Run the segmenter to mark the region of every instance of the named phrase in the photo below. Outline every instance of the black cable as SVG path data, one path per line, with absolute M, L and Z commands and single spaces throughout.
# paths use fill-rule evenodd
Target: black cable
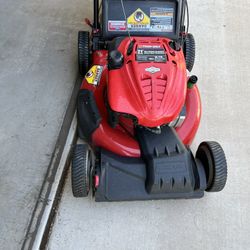
M 189 9 L 187 0 L 185 1 L 187 16 L 187 24 L 186 33 L 190 32 L 189 31 Z
M 123 13 L 125 20 L 126 24 L 127 22 L 127 17 L 124 5 L 123 0 L 119 0 L 121 1 L 121 5 L 122 7 Z M 127 32 L 130 40 L 132 43 L 130 32 L 127 26 Z

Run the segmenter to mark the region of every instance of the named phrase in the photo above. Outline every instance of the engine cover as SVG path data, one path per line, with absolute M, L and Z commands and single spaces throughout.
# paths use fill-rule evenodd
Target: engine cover
M 170 45 L 171 40 L 165 38 L 143 37 L 132 37 L 132 43 L 128 37 L 122 40 L 117 49 L 124 56 L 124 61 L 119 69 L 110 69 L 108 75 L 108 96 L 109 104 L 112 110 L 121 113 L 129 114 L 135 116 L 138 120 L 139 125 L 150 127 L 154 127 L 169 123 L 177 118 L 183 108 L 185 101 L 187 89 L 187 77 L 185 59 L 182 50 L 178 51 L 174 50 Z

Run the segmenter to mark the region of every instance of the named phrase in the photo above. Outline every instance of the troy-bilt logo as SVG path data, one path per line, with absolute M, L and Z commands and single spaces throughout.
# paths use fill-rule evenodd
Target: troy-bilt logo
M 144 17 L 144 15 L 142 11 L 139 10 L 135 12 L 134 17 L 134 18 L 136 22 L 139 22 L 143 21 Z
M 144 70 L 152 74 L 159 72 L 160 72 L 160 68 L 158 68 L 151 66 L 153 67 L 147 68 Z

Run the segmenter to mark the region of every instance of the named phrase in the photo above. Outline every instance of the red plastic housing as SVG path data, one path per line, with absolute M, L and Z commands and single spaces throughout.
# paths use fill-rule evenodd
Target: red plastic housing
M 138 123 L 144 126 L 153 127 L 162 125 L 170 122 L 178 116 L 185 103 L 186 107 L 186 118 L 182 126 L 176 129 L 179 136 L 185 145 L 191 144 L 198 129 L 201 116 L 201 103 L 198 89 L 195 85 L 192 89 L 187 89 L 187 78 L 185 60 L 182 51 L 176 52 L 169 45 L 170 40 L 163 38 L 147 38 L 134 38 L 136 41 L 132 54 L 126 57 L 126 53 L 129 43 L 128 39 L 123 40 L 118 49 L 124 56 L 124 66 L 120 69 L 108 71 L 107 66 L 107 60 L 108 52 L 104 50 L 97 51 L 93 53 L 93 65 L 103 65 L 104 69 L 98 86 L 90 85 L 84 78 L 81 88 L 93 91 L 98 108 L 102 117 L 101 123 L 99 127 L 92 135 L 92 142 L 93 146 L 98 146 L 122 156 L 133 157 L 140 157 L 141 153 L 138 143 L 134 136 L 133 123 L 131 119 L 121 117 L 118 125 L 114 129 L 108 124 L 107 115 L 107 110 L 105 105 L 104 94 L 107 89 L 109 104 L 114 111 L 133 115 L 138 118 Z M 135 60 L 137 47 L 144 44 L 155 44 L 164 48 L 168 59 L 166 63 L 142 63 Z M 160 71 L 152 74 L 144 70 L 151 67 L 160 68 Z
M 134 44 L 132 53 L 128 56 L 126 56 L 130 42 L 129 38 L 124 39 L 119 46 L 118 50 L 124 55 L 124 64 L 122 68 L 118 70 L 111 70 L 108 74 L 108 98 L 111 109 L 121 113 L 131 114 L 138 119 L 138 124 L 143 126 L 152 127 L 156 127 L 173 121 L 179 114 L 184 105 L 187 88 L 187 77 L 185 61 L 182 51 L 175 51 L 169 46 L 170 40 L 163 38 L 157 38 L 152 37 L 148 38 L 133 38 Z M 166 62 L 141 62 L 136 60 L 136 55 L 139 48 L 156 48 L 164 50 L 167 60 Z

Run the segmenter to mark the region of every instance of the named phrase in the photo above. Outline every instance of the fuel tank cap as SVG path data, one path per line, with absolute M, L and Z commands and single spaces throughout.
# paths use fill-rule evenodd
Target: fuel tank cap
M 108 66 L 109 70 L 116 69 L 118 69 L 122 67 L 124 62 L 124 58 L 122 53 L 118 50 L 111 50 L 113 51 L 109 52 L 108 61 Z

